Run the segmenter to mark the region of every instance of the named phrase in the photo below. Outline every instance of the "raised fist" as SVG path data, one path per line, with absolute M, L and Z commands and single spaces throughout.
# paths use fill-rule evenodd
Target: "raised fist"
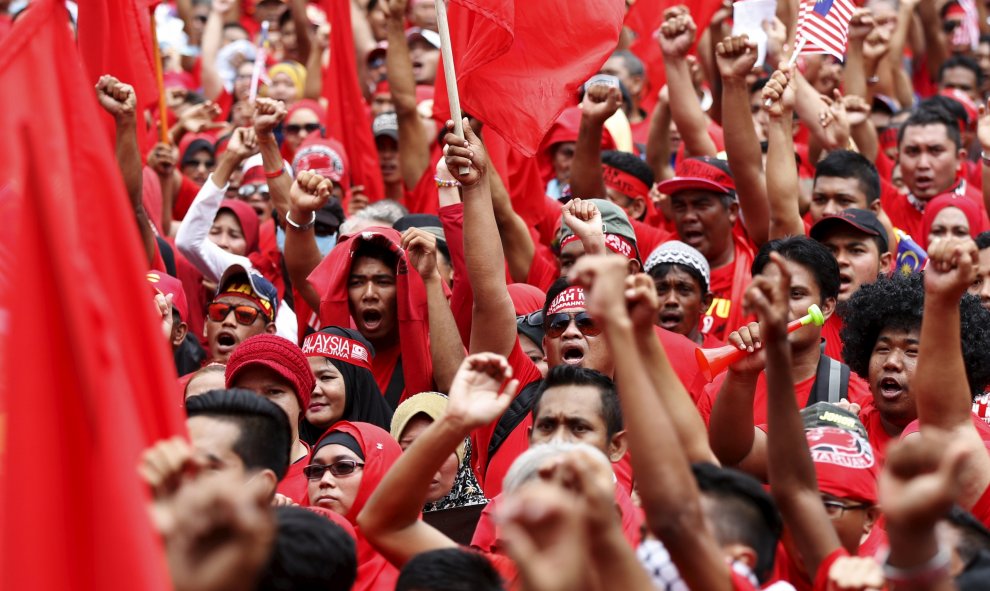
M 102 75 L 96 86 L 97 97 L 101 106 L 109 113 L 117 119 L 134 116 L 136 108 L 136 95 L 132 86 L 123 83 L 111 75 Z

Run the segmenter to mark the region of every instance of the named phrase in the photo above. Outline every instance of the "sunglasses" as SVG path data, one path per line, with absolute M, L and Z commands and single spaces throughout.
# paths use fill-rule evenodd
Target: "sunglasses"
M 262 199 L 268 199 L 270 195 L 267 185 L 261 184 L 256 185 L 252 184 L 241 186 L 238 190 L 238 195 L 247 198 L 259 193 Z
M 521 321 L 527 325 L 536 327 L 538 326 L 542 326 L 544 322 L 543 314 L 543 310 L 538 310 L 523 316 L 517 316 L 517 321 Z
M 960 21 L 952 20 L 944 21 L 942 24 L 943 31 L 946 33 L 950 33 L 954 31 L 958 27 L 962 24 Z
M 303 472 L 307 479 L 314 481 L 321 480 L 328 470 L 334 477 L 345 477 L 354 474 L 358 468 L 363 467 L 365 464 L 352 460 L 339 460 L 331 464 L 311 464 L 303 468 Z
M 199 160 L 193 159 L 185 162 L 182 166 L 190 166 L 194 168 L 201 168 L 212 169 L 216 164 L 215 160 Z
M 603 331 L 586 311 L 578 313 L 559 313 L 548 316 L 544 324 L 546 336 L 550 338 L 557 338 L 561 336 L 573 320 L 580 332 L 585 336 L 597 336 Z
M 216 322 L 221 322 L 233 311 L 237 322 L 242 325 L 248 326 L 254 323 L 258 317 L 262 312 L 257 308 L 247 305 L 236 305 L 220 302 L 213 302 L 208 305 L 207 311 L 209 319 Z
M 305 124 L 290 124 L 286 125 L 286 132 L 290 134 L 299 134 L 304 128 L 307 133 L 313 133 L 321 129 L 321 124 L 317 123 L 309 123 Z

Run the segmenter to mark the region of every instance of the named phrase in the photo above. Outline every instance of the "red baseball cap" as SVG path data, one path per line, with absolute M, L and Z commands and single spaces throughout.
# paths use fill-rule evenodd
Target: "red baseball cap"
M 188 305 L 186 296 L 181 281 L 163 272 L 157 271 L 149 271 L 146 276 L 148 281 L 155 293 L 159 293 L 166 296 L 170 294 L 174 297 L 172 304 L 174 309 L 179 315 L 180 320 L 184 321 L 188 320 Z
M 686 190 L 701 190 L 724 194 L 735 195 L 735 184 L 727 162 L 717 158 L 707 156 L 703 157 L 694 157 L 681 159 L 676 165 L 674 177 L 660 183 L 656 188 L 662 193 L 669 195 Z

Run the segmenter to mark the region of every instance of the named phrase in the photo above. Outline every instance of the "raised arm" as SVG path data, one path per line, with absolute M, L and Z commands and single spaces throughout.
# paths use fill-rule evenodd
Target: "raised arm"
M 292 205 L 287 220 L 284 259 L 291 284 L 300 294 L 311 310 L 320 310 L 320 294 L 308 280 L 308 276 L 319 264 L 323 257 L 317 246 L 314 227 L 311 222 L 315 220 L 315 212 L 322 208 L 331 197 L 332 182 L 310 171 L 298 172 L 296 180 L 292 183 L 290 192 Z
M 770 490 L 803 560 L 809 577 L 814 577 L 819 565 L 830 554 L 841 547 L 840 540 L 822 503 L 817 483 L 817 478 L 796 399 L 791 368 L 791 353 L 787 335 L 791 277 L 788 267 L 779 253 L 772 253 L 770 265 L 777 268 L 776 279 L 765 273 L 755 278 L 744 296 L 747 309 L 755 310 L 760 321 L 766 359 L 766 375 L 768 399 L 768 469 Z
M 716 156 L 717 149 L 707 131 L 708 123 L 697 96 L 686 57 L 694 43 L 696 32 L 696 26 L 687 8 L 683 5 L 666 9 L 664 16 L 665 20 L 660 31 L 660 47 L 663 53 L 672 117 L 683 142 L 685 156 Z
M 965 444 L 970 453 L 961 475 L 962 487 L 960 502 L 967 508 L 975 503 L 990 484 L 990 457 L 972 420 L 972 396 L 962 352 L 960 300 L 974 280 L 979 263 L 978 249 L 971 238 L 936 239 L 929 247 L 929 262 L 925 272 L 925 299 L 916 372 L 911 385 L 915 395 L 922 437 L 937 437 L 933 441 L 948 439 Z
M 669 102 L 669 89 L 665 86 L 660 92 L 650 120 L 648 134 L 646 152 L 646 161 L 653 171 L 656 182 L 661 182 L 674 176 L 674 171 L 671 165 L 671 138 L 670 127 L 672 121 Z
M 472 328 L 469 348 L 470 352 L 492 352 L 508 357 L 517 341 L 514 306 L 508 294 L 505 276 L 505 261 L 493 210 L 490 186 L 487 176 L 490 164 L 485 148 L 464 118 L 465 141 L 460 139 L 453 133 L 453 122 L 448 122 L 448 132 L 444 139 L 447 166 L 453 176 L 461 182 L 464 205 L 464 250 L 468 277 L 474 296 Z M 465 167 L 468 174 L 461 174 L 461 167 Z
M 759 246 L 768 240 L 770 216 L 767 200 L 767 188 L 764 176 L 762 155 L 749 107 L 749 88 L 746 81 L 755 64 L 757 57 L 757 46 L 745 36 L 726 38 L 716 46 L 716 60 L 721 77 L 723 97 L 722 103 L 725 146 L 729 164 L 735 184 L 743 220 L 749 237 Z
M 466 356 L 457 327 L 446 296 L 445 287 L 437 267 L 436 236 L 419 228 L 410 228 L 402 234 L 402 248 L 408 253 L 410 261 L 422 278 L 426 287 L 428 306 L 430 352 L 433 363 L 433 375 L 437 390 L 441 392 L 449 392 L 455 374 Z
M 210 12 L 205 23 L 202 38 L 201 69 L 201 77 L 203 88 L 203 95 L 210 100 L 215 100 L 224 90 L 223 82 L 216 68 L 216 62 L 219 51 L 222 45 L 223 29 L 228 12 L 235 9 L 235 0 L 212 0 Z
M 412 557 L 423 552 L 457 546 L 453 540 L 419 519 L 435 474 L 473 429 L 486 425 L 498 419 L 510 404 L 519 383 L 512 378 L 512 371 L 504 357 L 488 353 L 467 356 L 453 380 L 445 413 L 418 437 L 386 474 L 359 515 L 358 522 L 362 534 L 393 564 L 400 567 Z
M 936 25 L 941 23 L 935 0 L 920 0 L 917 6 L 918 14 L 923 24 L 922 29 L 925 46 L 925 54 L 928 72 L 933 81 L 942 64 L 948 56 L 948 49 L 943 41 L 941 28 Z
M 292 185 L 292 178 L 287 171 L 274 134 L 274 128 L 283 121 L 287 113 L 284 103 L 270 98 L 258 97 L 255 102 L 253 124 L 263 162 L 263 167 L 266 173 L 270 196 L 274 207 L 281 219 L 285 219 L 286 214 L 291 207 L 290 189 Z M 306 219 L 295 220 L 305 224 Z M 279 175 L 273 174 L 282 171 Z
M 606 194 L 601 159 L 601 146 L 604 124 L 618 109 L 621 102 L 621 96 L 617 88 L 604 84 L 593 84 L 588 87 L 581 104 L 582 113 L 571 171 L 570 183 L 572 195 L 584 198 L 604 198 Z
M 121 172 L 147 261 L 151 264 L 154 259 L 156 246 L 154 233 L 143 203 L 143 168 L 137 138 L 136 105 L 136 95 L 132 86 L 122 83 L 112 76 L 105 75 L 100 78 L 96 86 L 97 97 L 101 105 L 115 119 L 115 146 L 117 163 Z
M 387 0 L 388 16 L 387 30 L 388 48 L 386 55 L 386 70 L 390 90 L 397 117 L 399 138 L 399 165 L 404 185 L 408 188 L 414 188 L 431 163 L 427 132 L 417 111 L 415 89 L 416 85 L 409 48 L 405 33 L 405 22 L 408 0 Z
M 639 352 L 633 327 L 638 321 L 653 323 L 660 303 L 654 292 L 646 292 L 628 312 L 625 294 L 627 265 L 617 256 L 585 256 L 578 260 L 570 274 L 571 282 L 584 286 L 588 291 L 588 311 L 602 324 L 606 341 L 615 355 L 615 380 L 620 390 L 620 400 L 626 427 L 632 465 L 637 477 L 637 486 L 650 530 L 663 542 L 687 587 L 692 589 L 727 590 L 732 588 L 728 564 L 704 516 L 698 487 L 672 421 L 645 367 L 646 361 Z M 684 390 L 667 357 L 663 353 L 658 360 L 657 375 L 661 377 L 665 389 Z
M 798 201 L 799 187 L 792 132 L 792 114 L 795 100 L 794 85 L 789 69 L 776 71 L 763 89 L 764 106 L 769 116 L 767 167 L 767 194 L 769 206 L 769 238 L 774 239 L 794 235 L 804 235 L 804 227 L 800 214 Z
M 514 282 L 524 283 L 528 277 L 535 253 L 535 244 L 533 238 L 525 221 L 512 207 L 510 195 L 495 167 L 491 167 L 488 174 L 495 218 L 501 240 L 502 246 L 510 274 Z

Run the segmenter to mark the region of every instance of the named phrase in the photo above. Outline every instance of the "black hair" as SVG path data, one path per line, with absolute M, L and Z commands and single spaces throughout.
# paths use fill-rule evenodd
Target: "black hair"
M 931 125 L 944 125 L 946 133 L 957 149 L 962 147 L 961 133 L 955 117 L 945 109 L 933 104 L 923 109 L 916 109 L 899 128 L 897 142 L 899 150 L 902 145 L 905 132 L 908 127 L 917 127 Z
M 853 178 L 857 180 L 861 189 L 865 195 L 867 205 L 871 205 L 880 198 L 881 186 L 878 171 L 872 162 L 859 153 L 849 150 L 842 149 L 829 152 L 827 156 L 816 164 L 814 179 L 817 183 L 818 177 L 831 177 L 848 179 Z
M 984 231 L 976 236 L 975 241 L 976 245 L 979 250 L 990 248 L 990 231 Z
M 753 262 L 751 269 L 753 276 L 759 275 L 770 261 L 770 253 L 777 252 L 786 260 L 799 264 L 807 269 L 814 277 L 820 292 L 820 303 L 831 298 L 837 298 L 840 285 L 838 263 L 826 246 L 806 236 L 793 236 L 785 238 L 773 240 L 764 244 L 758 252 Z
M 749 88 L 749 93 L 752 94 L 756 92 L 762 92 L 763 89 L 770 80 L 769 76 L 759 77 Z
M 417 554 L 402 567 L 394 591 L 502 591 L 506 589 L 504 581 L 487 558 L 477 552 L 460 548 L 445 548 Z
M 601 415 L 606 425 L 608 439 L 623 430 L 623 418 L 617 392 L 613 381 L 607 376 L 595 370 L 564 364 L 551 368 L 546 377 L 540 384 L 534 399 L 532 407 L 532 415 L 534 422 L 538 415 L 543 395 L 548 389 L 556 387 L 579 386 L 591 386 L 599 389 L 601 408 Z
M 279 406 L 252 391 L 238 388 L 212 390 L 201 395 L 188 398 L 185 402 L 187 418 L 202 416 L 231 423 L 239 428 L 239 436 L 233 447 L 233 452 L 239 456 L 248 470 L 271 469 L 280 482 L 286 474 L 289 466 L 292 441 L 289 419 Z
M 640 158 L 630 153 L 616 150 L 607 150 L 602 152 L 601 156 L 602 164 L 613 167 L 623 172 L 630 174 L 642 182 L 648 187 L 652 186 L 654 182 L 654 176 L 653 172 L 647 164 Z
M 256 590 L 261 591 L 346 591 L 351 589 L 357 575 L 357 555 L 356 544 L 351 534 L 328 518 L 311 510 L 296 506 L 280 506 L 273 510 L 276 523 L 276 535 L 268 563 L 259 576 Z
M 976 87 L 979 88 L 983 82 L 983 74 L 978 62 L 974 59 L 966 55 L 958 54 L 953 54 L 943 62 L 938 71 L 937 79 L 940 84 L 943 80 L 944 74 L 948 69 L 959 68 L 967 69 L 973 72 L 976 78 Z
M 972 123 L 966 110 L 959 101 L 947 96 L 939 95 L 927 98 L 918 104 L 918 109 L 941 108 L 954 117 L 955 120 L 962 123 L 964 127 Z
M 766 581 L 773 567 L 776 549 L 782 530 L 782 520 L 773 499 L 760 482 L 753 477 L 733 469 L 724 468 L 708 463 L 694 463 L 692 469 L 699 488 L 703 494 L 713 501 L 708 515 L 719 545 L 738 543 L 750 547 L 756 552 L 757 558 L 753 571 L 761 583 Z
M 844 345 L 843 357 L 846 364 L 864 379 L 868 379 L 870 359 L 877 339 L 884 329 L 907 330 L 920 330 L 924 305 L 923 273 L 896 273 L 891 276 L 882 276 L 874 283 L 863 285 L 848 301 L 843 320 L 841 339 Z M 981 394 L 990 381 L 990 313 L 983 308 L 976 296 L 965 294 L 960 301 L 962 352 L 968 383 L 973 396 Z
M 632 52 L 628 50 L 617 50 L 612 53 L 610 57 L 618 57 L 622 59 L 624 67 L 628 70 L 629 74 L 633 76 L 645 76 L 645 68 L 641 59 Z
M 394 252 L 378 242 L 369 240 L 360 239 L 360 243 L 354 251 L 351 259 L 352 263 L 359 258 L 368 258 L 380 261 L 393 271 L 397 271 L 398 257 Z
M 955 548 L 959 555 L 962 562 L 967 563 L 977 556 L 982 551 L 990 552 L 990 530 L 978 519 L 968 511 L 958 505 L 954 505 L 944 519 L 959 534 L 959 540 Z
M 677 263 L 661 263 L 652 267 L 647 273 L 655 280 L 662 280 L 675 268 L 688 274 L 698 285 L 701 291 L 702 299 L 708 291 L 708 285 L 701 273 L 693 266 Z

